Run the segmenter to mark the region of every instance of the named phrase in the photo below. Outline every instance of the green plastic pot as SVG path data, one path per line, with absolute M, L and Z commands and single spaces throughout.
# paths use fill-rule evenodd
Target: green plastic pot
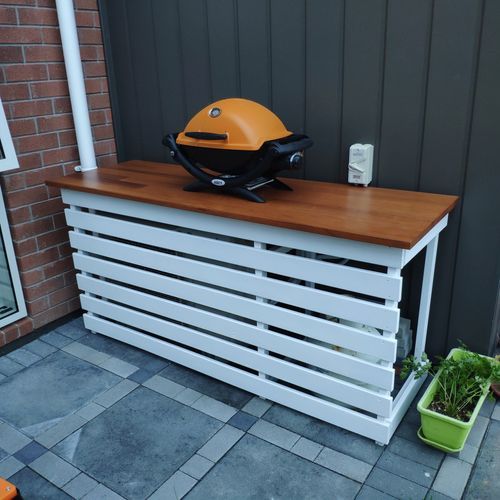
M 417 407 L 421 417 L 421 427 L 419 431 L 418 436 L 421 440 L 430 445 L 447 452 L 457 452 L 463 449 L 466 440 L 488 393 L 487 387 L 478 402 L 468 422 L 464 422 L 436 412 L 428 409 L 429 406 L 433 399 L 438 386 L 438 379 L 440 372 L 439 370 L 435 377 L 420 400 Z M 465 352 L 461 349 L 457 348 L 451 350 L 447 358 L 459 359 Z

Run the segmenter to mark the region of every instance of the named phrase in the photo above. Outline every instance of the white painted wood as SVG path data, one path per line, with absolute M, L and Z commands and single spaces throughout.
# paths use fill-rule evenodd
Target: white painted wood
M 261 242 L 254 242 L 254 248 L 258 250 L 266 250 L 266 244 Z M 268 325 L 264 323 L 257 321 L 257 328 L 261 330 L 268 330 Z M 262 277 L 268 276 L 266 272 L 259 269 L 255 269 L 255 275 Z M 258 346 L 258 352 L 265 355 L 269 354 L 268 350 L 264 349 L 265 348 Z M 261 297 L 256 297 L 256 302 L 266 303 L 268 299 Z M 259 376 L 263 378 L 267 378 L 267 374 L 263 372 L 259 372 Z M 260 332 L 260 337 L 266 334 L 266 332 Z M 238 248 L 242 248 L 239 245 Z
M 307 252 L 307 258 L 275 252 L 267 251 L 264 243 L 259 242 L 260 247 L 252 247 L 184 233 L 177 231 L 132 222 L 124 220 L 67 209 L 65 213 L 68 224 L 77 228 L 123 239 L 131 239 L 135 242 L 212 259 L 282 275 L 372 296 L 397 301 L 401 299 L 402 277 L 331 263 L 323 262 L 314 258 L 315 253 Z
M 365 388 L 289 362 L 259 352 L 205 333 L 122 306 L 82 295 L 81 299 L 83 308 L 100 316 L 117 321 L 138 329 L 218 357 L 259 372 L 263 372 L 276 378 L 325 396 L 379 415 L 388 416 L 391 412 L 392 399 Z
M 140 202 L 70 190 L 62 189 L 61 193 L 65 203 L 145 220 L 203 231 L 281 246 L 293 248 L 370 263 L 394 267 L 402 267 L 403 249 L 349 240 L 259 224 L 227 218 L 203 214 Z
M 416 336 L 414 352 L 415 357 L 419 360 L 425 349 L 425 347 L 430 309 L 434 275 L 438 244 L 439 235 L 436 235 L 427 246 L 422 285 Z
M 404 250 L 403 257 L 403 266 L 409 262 L 437 236 L 447 225 L 448 215 L 446 215 L 416 244 L 412 248 L 408 250 Z
M 389 439 L 389 427 L 387 423 L 380 422 L 373 418 L 363 414 L 304 393 L 215 360 L 164 341 L 103 319 L 85 314 L 84 319 L 86 327 L 115 339 L 126 342 L 130 344 L 181 364 L 238 387 L 317 418 L 378 441 L 387 443 Z
M 104 261 L 100 259 L 75 253 L 73 257 L 76 268 L 86 273 L 93 274 L 152 291 L 161 293 L 240 316 L 247 317 L 298 334 L 391 361 L 396 360 L 396 351 L 397 345 L 395 340 L 376 336 L 348 326 L 292 311 L 264 303 L 258 303 L 254 300 L 217 290 L 139 269 L 131 268 L 126 265 Z
M 270 351 L 295 359 L 324 370 L 328 370 L 364 383 L 370 384 L 391 390 L 393 386 L 393 380 L 394 370 L 383 366 L 302 340 L 268 330 L 264 331 L 259 327 L 191 306 L 183 304 L 87 276 L 77 275 L 78 287 L 84 292 L 120 303 L 124 305 L 133 304 L 135 308 L 161 316 L 165 318 L 216 333 L 232 339 L 262 348 L 265 352 Z
M 100 255 L 210 284 L 248 294 L 282 302 L 295 306 L 361 323 L 386 330 L 396 332 L 399 324 L 399 309 L 359 299 L 309 288 L 274 279 L 256 276 L 252 274 L 165 253 L 70 231 L 70 240 L 73 248 Z

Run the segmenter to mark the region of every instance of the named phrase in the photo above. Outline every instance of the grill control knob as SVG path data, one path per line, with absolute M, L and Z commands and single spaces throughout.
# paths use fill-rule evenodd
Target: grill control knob
M 296 152 L 289 157 L 289 162 L 290 168 L 299 168 L 302 166 L 303 160 L 303 153 L 301 152 Z

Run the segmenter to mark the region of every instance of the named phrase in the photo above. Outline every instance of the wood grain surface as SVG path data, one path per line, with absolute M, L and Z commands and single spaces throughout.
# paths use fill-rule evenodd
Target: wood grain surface
M 126 199 L 269 225 L 406 249 L 411 248 L 456 205 L 459 197 L 453 196 L 371 187 L 366 188 L 342 184 L 286 179 L 287 183 L 294 189 L 290 192 L 277 190 L 267 187 L 259 191 L 268 202 L 261 204 L 253 203 L 234 196 L 211 192 L 192 193 L 183 191 L 182 187 L 194 179 L 180 166 L 146 161 L 129 161 L 113 167 L 103 167 L 83 173 L 76 173 L 46 183 L 51 186 Z

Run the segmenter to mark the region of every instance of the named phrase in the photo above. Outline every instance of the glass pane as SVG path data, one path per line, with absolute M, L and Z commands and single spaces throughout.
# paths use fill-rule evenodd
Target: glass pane
M 18 311 L 13 288 L 11 276 L 9 271 L 3 236 L 0 231 L 0 320 Z

